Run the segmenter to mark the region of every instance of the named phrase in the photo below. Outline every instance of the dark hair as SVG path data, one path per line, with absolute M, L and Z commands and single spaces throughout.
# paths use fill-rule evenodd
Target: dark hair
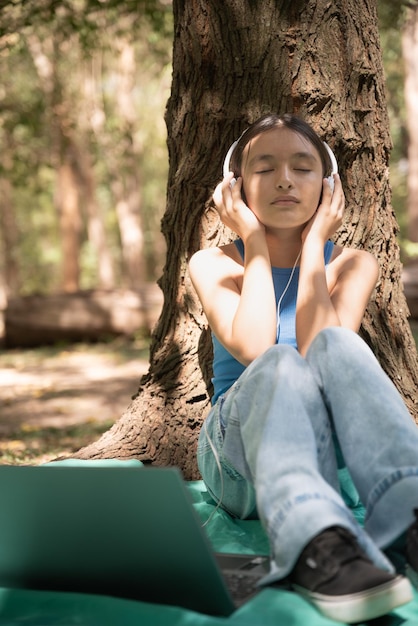
M 290 114 L 279 115 L 277 114 L 267 114 L 258 119 L 245 130 L 239 139 L 231 157 L 230 170 L 233 171 L 236 177 L 241 176 L 242 162 L 242 158 L 243 152 L 247 144 L 255 137 L 264 132 L 277 128 L 283 127 L 293 131 L 306 138 L 316 149 L 320 156 L 323 168 L 323 177 L 330 176 L 332 169 L 332 165 L 330 157 L 326 148 L 323 142 L 311 126 L 304 120 L 294 115 Z

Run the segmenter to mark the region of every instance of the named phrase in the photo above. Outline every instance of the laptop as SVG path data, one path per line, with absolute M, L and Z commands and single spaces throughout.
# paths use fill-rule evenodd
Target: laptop
M 175 468 L 54 466 L 0 466 L 0 587 L 42 590 L 67 591 L 114 596 L 155 603 L 173 605 L 215 616 L 228 616 L 258 591 L 257 583 L 269 570 L 269 558 L 265 556 L 221 554 L 214 553 L 196 512 L 180 472 Z

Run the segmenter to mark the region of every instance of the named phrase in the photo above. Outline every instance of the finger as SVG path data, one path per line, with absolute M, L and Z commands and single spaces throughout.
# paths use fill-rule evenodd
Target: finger
M 237 179 L 232 179 L 236 181 L 235 182 L 232 187 L 231 190 L 232 196 L 235 201 L 237 200 L 241 200 L 242 198 L 241 192 L 242 188 L 242 181 L 243 183 L 242 177 L 238 177 Z
M 234 176 L 235 175 L 230 171 L 216 187 L 214 191 L 212 196 L 214 201 L 216 205 L 223 203 L 223 195 L 225 191 L 231 191 L 231 182 Z
M 333 200 L 335 200 L 337 204 L 337 212 L 342 215 L 344 211 L 345 207 L 345 197 L 339 174 L 335 173 L 334 176 L 334 183 L 335 187 L 334 189 Z
M 230 189 L 234 188 L 233 187 L 234 173 L 232 172 L 228 172 L 228 173 L 224 178 L 222 182 L 222 185 L 227 188 Z
M 344 197 L 344 192 L 339 174 L 334 172 L 333 177 L 334 181 L 334 185 L 333 198 L 334 196 L 337 198 Z
M 345 199 L 344 192 L 342 187 L 341 180 L 338 173 L 333 174 L 334 185 L 334 189 L 332 190 L 329 180 L 325 178 L 323 182 L 322 204 L 328 204 L 329 208 L 331 208 L 333 212 L 338 213 L 338 214 L 344 210 L 345 203 Z
M 329 180 L 326 178 L 324 178 L 323 181 L 322 198 L 322 202 L 325 200 L 329 201 L 332 199 L 333 193 Z M 334 185 L 335 183 L 335 178 L 334 180 Z
M 224 178 L 221 184 L 222 196 L 224 206 L 230 205 L 232 198 L 231 194 L 233 186 L 234 176 L 233 172 L 229 172 Z

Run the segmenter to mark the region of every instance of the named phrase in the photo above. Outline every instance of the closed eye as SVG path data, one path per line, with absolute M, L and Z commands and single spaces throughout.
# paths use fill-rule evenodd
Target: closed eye
M 259 170 L 254 173 L 258 174 L 261 174 L 268 173 L 273 171 L 273 168 L 268 168 L 260 170 Z

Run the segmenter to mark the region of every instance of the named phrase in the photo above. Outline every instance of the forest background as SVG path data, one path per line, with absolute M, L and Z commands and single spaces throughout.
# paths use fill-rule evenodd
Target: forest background
M 170 0 L 160 0 L 107 2 L 104 10 L 99 1 L 75 0 L 68 2 L 39 1 L 7 4 L 0 12 L 0 198 L 0 304 L 4 307 L 8 298 L 19 295 L 98 288 L 133 288 L 158 279 L 165 260 L 164 241 L 160 231 L 160 222 L 164 213 L 168 164 L 164 115 L 171 84 L 172 14 Z M 389 0 L 378 0 L 380 27 L 393 145 L 390 170 L 394 207 L 400 227 L 400 241 L 404 263 L 418 254 L 418 244 L 409 239 L 407 206 L 408 138 L 404 93 L 404 66 L 402 52 L 402 31 L 405 9 Z
M 4 309 L 11 298 L 33 294 L 71 293 L 93 289 L 139 289 L 145 284 L 155 284 L 161 273 L 165 260 L 165 244 L 159 228 L 165 207 L 168 161 L 164 115 L 171 84 L 172 12 L 170 0 L 117 1 L 83 0 L 62 1 L 38 0 L 34 2 L 5 2 L 0 14 L 0 135 L 2 148 L 0 156 L 0 308 Z M 418 238 L 411 228 L 411 215 L 408 206 L 408 123 L 404 94 L 405 78 L 402 43 L 406 15 L 404 6 L 387 0 L 378 0 L 380 27 L 393 146 L 390 171 L 394 207 L 400 227 L 399 239 L 404 263 L 408 263 L 418 256 Z

